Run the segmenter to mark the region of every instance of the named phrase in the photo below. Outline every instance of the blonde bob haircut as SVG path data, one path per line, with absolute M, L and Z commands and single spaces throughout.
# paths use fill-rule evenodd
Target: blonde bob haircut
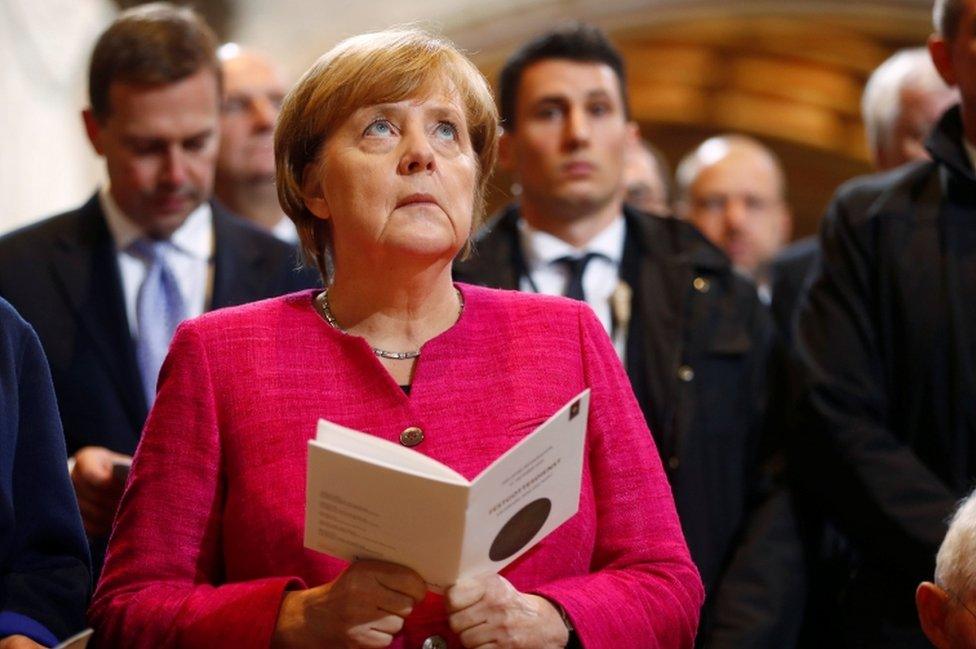
M 498 115 L 489 85 L 475 66 L 450 42 L 419 29 L 401 28 L 356 36 L 343 41 L 318 59 L 285 98 L 275 133 L 276 179 L 278 196 L 283 209 L 296 225 L 306 263 L 314 263 L 327 284 L 332 254 L 331 227 L 328 221 L 316 217 L 306 206 L 303 193 L 303 179 L 309 165 L 315 163 L 324 143 L 350 115 L 362 107 L 424 97 L 442 84 L 456 91 L 464 110 L 468 133 L 479 167 L 472 219 L 472 233 L 479 229 L 485 218 L 484 191 L 497 155 Z

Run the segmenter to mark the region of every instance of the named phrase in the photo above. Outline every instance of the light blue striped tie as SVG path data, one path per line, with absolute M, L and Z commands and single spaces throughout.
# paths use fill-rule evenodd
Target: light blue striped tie
M 176 327 L 185 317 L 185 306 L 175 277 L 166 260 L 166 256 L 171 246 L 167 241 L 140 239 L 131 245 L 130 250 L 146 262 L 146 274 L 138 292 L 136 304 L 137 330 L 136 348 L 147 406 L 151 406 L 155 398 L 158 375 Z

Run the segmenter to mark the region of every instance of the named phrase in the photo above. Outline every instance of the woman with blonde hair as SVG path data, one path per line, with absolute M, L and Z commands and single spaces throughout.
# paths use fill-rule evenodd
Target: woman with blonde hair
M 161 374 L 159 393 L 138 449 L 90 616 L 99 638 L 109 646 L 144 647 L 561 647 L 691 647 L 703 594 L 687 551 L 656 450 L 611 344 L 588 306 L 565 299 L 496 291 L 452 283 L 451 264 L 482 220 L 485 185 L 496 155 L 497 115 L 487 84 L 476 68 L 449 43 L 414 29 L 357 36 L 338 45 L 309 70 L 285 101 L 275 137 L 279 194 L 284 208 L 297 225 L 305 252 L 327 279 L 325 291 L 309 291 L 205 315 L 180 326 Z M 407 567 L 376 561 L 344 562 L 303 548 L 307 446 L 319 417 L 409 446 L 472 478 L 586 387 L 591 395 L 579 513 L 501 572 L 459 582 L 442 596 L 429 593 L 421 577 Z

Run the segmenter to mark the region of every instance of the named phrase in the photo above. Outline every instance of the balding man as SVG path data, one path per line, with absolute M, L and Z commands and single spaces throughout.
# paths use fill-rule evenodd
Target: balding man
M 976 646 L 976 540 L 976 494 L 971 493 L 960 505 L 950 523 L 949 528 L 936 556 L 935 582 L 922 582 L 916 592 L 916 603 L 922 628 L 925 634 L 937 649 L 970 649 Z
M 767 265 L 788 240 L 792 229 L 792 216 L 785 199 L 785 178 L 776 156 L 766 147 L 755 139 L 740 135 L 723 135 L 706 140 L 680 162 L 677 173 L 678 196 L 678 214 L 692 223 L 710 240 L 727 254 L 737 270 L 755 282 L 765 302 L 769 300 Z
M 946 85 L 935 68 L 925 47 L 898 50 L 871 74 L 862 96 L 862 115 L 869 147 L 875 168 L 880 171 L 891 169 L 911 161 L 930 159 L 923 143 L 933 125 L 948 108 L 959 101 L 958 90 Z
M 218 50 L 224 77 L 220 122 L 220 147 L 218 152 L 214 188 L 215 196 L 233 212 L 289 243 L 297 243 L 297 234 L 293 224 L 281 210 L 276 193 L 273 142 L 274 127 L 287 86 L 283 76 L 275 64 L 266 56 L 233 43 L 227 43 Z

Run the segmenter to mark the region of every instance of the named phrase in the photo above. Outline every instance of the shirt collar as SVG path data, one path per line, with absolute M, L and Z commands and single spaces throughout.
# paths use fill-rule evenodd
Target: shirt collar
M 607 258 L 615 265 L 619 265 L 622 259 L 625 234 L 625 223 L 622 213 L 582 248 L 577 248 L 549 233 L 533 228 L 523 219 L 519 219 L 518 224 L 520 241 L 528 271 L 532 272 L 540 268 L 548 266 L 558 259 L 567 256 L 579 256 L 586 253 L 593 252 Z
M 209 261 L 213 248 L 213 214 L 209 202 L 205 202 L 193 210 L 181 226 L 170 236 L 169 243 L 177 250 L 191 257 Z M 145 236 L 145 232 L 132 220 L 125 215 L 112 197 L 108 183 L 99 190 L 99 201 L 106 219 L 107 226 L 113 238 L 117 250 L 125 250 L 138 238 Z

